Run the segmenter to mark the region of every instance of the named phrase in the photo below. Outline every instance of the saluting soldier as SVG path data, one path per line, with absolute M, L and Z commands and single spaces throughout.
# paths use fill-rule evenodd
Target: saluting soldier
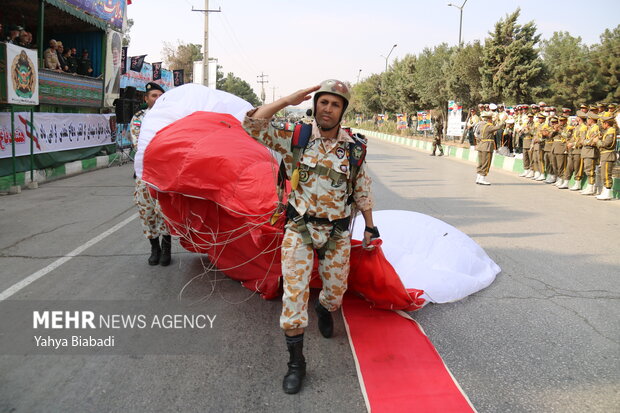
M 486 180 L 491 164 L 493 152 L 495 148 L 495 141 L 494 137 L 497 131 L 504 126 L 504 121 L 494 126 L 491 120 L 493 116 L 491 112 L 486 112 L 481 115 L 485 123 L 482 127 L 479 141 L 476 146 L 476 150 L 478 151 L 478 162 L 476 184 L 489 186 L 491 184 Z
M 353 201 L 361 212 L 366 224 L 363 245 L 367 245 L 380 235 L 372 220 L 371 178 L 366 171 L 363 155 L 365 150 L 340 126 L 350 100 L 349 88 L 341 81 L 329 79 L 316 86 L 299 91 L 249 112 L 244 120 L 243 126 L 250 136 L 274 150 L 282 154 L 292 189 L 288 199 L 287 222 L 281 248 L 281 260 L 283 284 L 283 305 L 279 323 L 284 332 L 289 355 L 288 370 L 282 382 L 284 392 L 291 394 L 299 392 L 306 373 L 306 361 L 303 353 L 304 331 L 308 324 L 309 285 L 313 267 L 315 249 L 319 258 L 318 271 L 322 281 L 322 290 L 315 304 L 319 330 L 326 339 L 332 336 L 334 327 L 331 313 L 340 308 L 347 285 L 351 244 L 349 236 L 349 224 L 352 212 L 349 200 Z M 295 106 L 312 98 L 314 121 L 311 127 L 311 135 L 303 152 L 292 146 L 293 132 L 274 130 L 269 121 L 277 112 L 289 106 Z
M 603 131 L 602 136 L 596 143 L 600 153 L 600 164 L 604 187 L 601 193 L 597 198 L 599 200 L 608 200 L 612 199 L 612 188 L 613 182 L 612 173 L 616 157 L 615 147 L 616 145 L 616 131 L 614 119 L 612 116 L 603 116 L 601 119 L 603 126 Z
M 595 195 L 595 170 L 599 156 L 597 143 L 600 136 L 600 130 L 597 123 L 598 119 L 598 115 L 593 113 L 589 113 L 587 119 L 588 130 L 584 139 L 581 154 L 583 160 L 585 173 L 586 173 L 588 180 L 587 187 L 580 193 L 583 195 Z

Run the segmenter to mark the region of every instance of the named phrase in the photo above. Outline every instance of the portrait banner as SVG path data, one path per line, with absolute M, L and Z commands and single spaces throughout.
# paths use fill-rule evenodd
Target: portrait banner
M 449 101 L 448 106 L 448 114 L 447 131 L 446 135 L 449 136 L 461 137 L 463 133 L 464 123 L 466 123 L 462 121 L 462 105 L 454 101 Z
M 46 153 L 98 146 L 115 144 L 116 122 L 115 115 L 109 114 L 42 113 L 34 112 L 34 120 L 31 124 L 29 112 L 15 112 L 14 116 L 15 136 L 15 156 L 24 156 L 30 154 L 30 141 L 33 140 L 34 154 Z M 11 113 L 5 112 L 0 112 L 0 158 L 12 157 L 11 132 Z
M 6 43 L 7 85 L 7 103 L 21 105 L 39 105 L 39 100 L 38 60 L 36 50 L 27 49 L 12 44 Z
M 121 35 L 119 32 L 112 30 L 108 30 L 107 35 L 107 40 L 105 80 L 105 87 L 104 91 L 105 99 L 105 106 L 110 107 L 112 106 L 115 99 L 119 98 L 120 88 L 120 82 L 122 58 L 122 46 Z
M 417 112 L 417 130 L 420 131 L 430 131 L 431 129 L 431 120 L 429 114 L 425 111 L 419 111 L 421 112 Z
M 397 130 L 403 130 L 407 129 L 407 114 L 396 114 L 397 122 Z

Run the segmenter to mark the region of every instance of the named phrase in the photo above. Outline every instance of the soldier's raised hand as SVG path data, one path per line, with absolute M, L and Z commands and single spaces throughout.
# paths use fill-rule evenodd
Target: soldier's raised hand
M 307 100 L 311 99 L 311 94 L 319 89 L 321 85 L 318 85 L 303 89 L 302 89 L 290 95 L 285 98 L 287 105 L 291 106 L 295 106 Z

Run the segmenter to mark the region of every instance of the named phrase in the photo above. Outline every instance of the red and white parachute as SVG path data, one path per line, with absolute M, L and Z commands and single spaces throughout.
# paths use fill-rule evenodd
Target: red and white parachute
M 247 135 L 241 125 L 244 116 L 253 106 L 234 95 L 189 83 L 165 93 L 143 119 L 135 165 L 136 174 L 151 187 L 174 234 L 180 236 L 181 245 L 189 251 L 208 254 L 212 263 L 229 277 L 241 281 L 246 288 L 257 291 L 266 299 L 278 296 L 281 276 L 279 247 L 283 236 L 284 216 L 273 219 L 279 202 L 276 187 L 279 159 L 268 149 Z M 375 241 L 376 249 L 369 251 L 360 247 L 364 223 L 354 224 L 349 289 L 359 293 L 379 308 L 414 310 L 429 302 L 448 302 L 458 300 L 489 285 L 501 270 L 473 240 L 450 225 L 425 215 L 407 211 L 375 211 L 374 220 L 381 230 L 382 240 Z M 314 278 L 312 285 L 320 286 L 320 279 Z

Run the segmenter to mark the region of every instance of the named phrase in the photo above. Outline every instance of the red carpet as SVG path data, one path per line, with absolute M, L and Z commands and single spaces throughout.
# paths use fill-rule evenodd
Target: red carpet
M 392 412 L 476 412 L 467 397 L 463 394 L 431 342 L 417 323 L 392 311 L 371 309 L 368 302 L 352 294 L 346 294 L 342 308 L 350 343 L 356 360 L 359 379 L 368 409 L 373 413 Z

